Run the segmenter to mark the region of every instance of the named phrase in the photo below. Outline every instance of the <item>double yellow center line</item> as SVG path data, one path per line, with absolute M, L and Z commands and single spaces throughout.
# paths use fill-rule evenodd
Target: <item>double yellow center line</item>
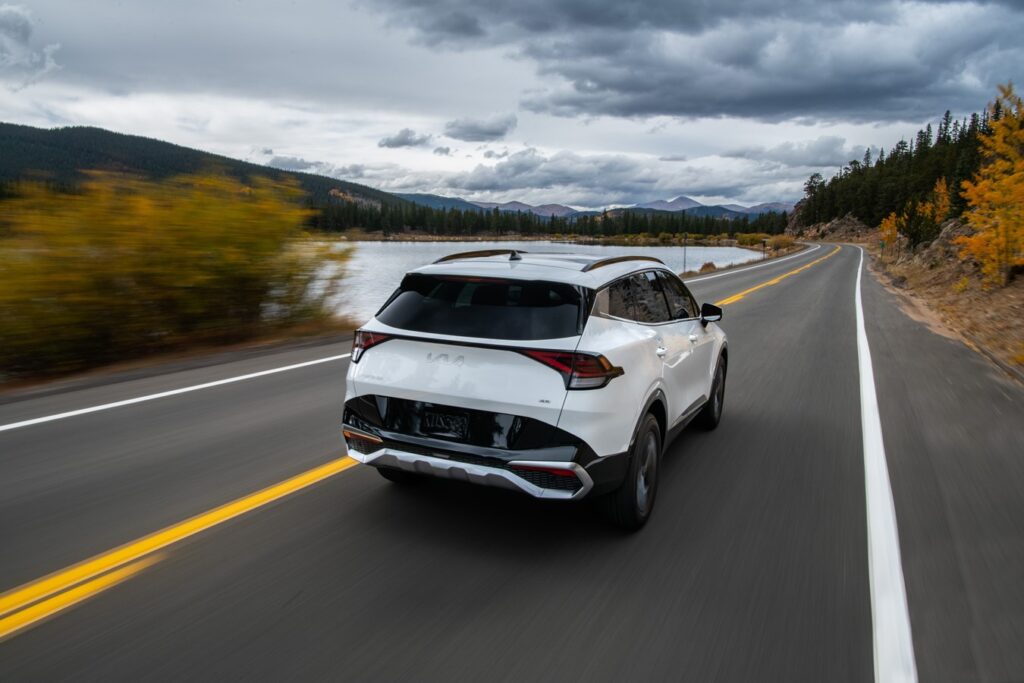
M 52 574 L 9 591 L 0 595 L 0 641 L 124 581 L 162 560 L 166 556 L 158 552 L 166 547 L 322 481 L 354 466 L 357 462 L 347 457 L 342 457 L 259 491 Z M 719 306 L 735 303 L 753 292 L 778 283 L 835 255 L 842 248 L 837 246 L 832 252 L 791 271 L 717 302 Z
M 738 302 L 748 295 L 761 289 L 777 284 L 783 280 L 799 273 L 833 256 L 840 251 L 842 247 L 837 245 L 835 249 L 826 255 L 788 272 L 717 302 L 714 303 L 719 306 L 723 306 Z
M 170 545 L 296 492 L 337 474 L 357 464 L 354 459 L 342 457 L 279 483 L 147 536 L 0 595 L 0 640 L 123 581 L 163 558 L 155 552 Z

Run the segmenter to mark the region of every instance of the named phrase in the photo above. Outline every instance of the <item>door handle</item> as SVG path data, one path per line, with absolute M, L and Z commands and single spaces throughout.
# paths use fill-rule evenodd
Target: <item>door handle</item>
M 690 334 L 688 338 L 691 343 L 696 343 L 698 340 L 698 335 L 694 334 Z
M 664 347 L 658 347 L 657 346 L 656 353 L 659 357 L 663 357 L 667 354 L 667 349 Z

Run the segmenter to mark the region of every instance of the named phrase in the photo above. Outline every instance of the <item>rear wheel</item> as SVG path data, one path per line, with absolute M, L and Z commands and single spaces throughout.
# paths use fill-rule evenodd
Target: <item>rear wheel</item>
M 391 482 L 404 485 L 416 482 L 421 478 L 418 474 L 391 467 L 378 467 L 377 470 L 381 476 Z
M 661 434 L 659 424 L 653 415 L 647 414 L 642 422 L 630 454 L 630 460 L 626 478 L 620 488 L 600 499 L 606 513 L 615 524 L 627 530 L 637 530 L 645 524 L 653 509 L 657 490 L 661 451 Z
M 720 357 L 717 363 L 709 399 L 696 418 L 695 423 L 701 428 L 708 431 L 713 430 L 717 427 L 720 421 L 724 405 L 724 398 L 726 375 L 726 362 Z

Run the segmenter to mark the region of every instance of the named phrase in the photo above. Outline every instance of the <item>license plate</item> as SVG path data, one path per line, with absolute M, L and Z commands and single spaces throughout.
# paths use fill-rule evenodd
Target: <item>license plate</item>
M 468 418 L 464 415 L 441 413 L 430 411 L 424 411 L 421 423 L 423 432 L 428 434 L 464 440 L 468 434 Z

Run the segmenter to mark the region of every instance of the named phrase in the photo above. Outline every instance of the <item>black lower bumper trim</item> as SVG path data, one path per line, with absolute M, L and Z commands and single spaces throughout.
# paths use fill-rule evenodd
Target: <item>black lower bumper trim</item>
M 527 418 L 372 396 L 363 396 L 348 401 L 345 406 L 344 423 L 382 440 L 373 449 L 383 448 L 509 471 L 508 463 L 514 461 L 555 462 L 571 462 L 583 467 L 593 481 L 594 488 L 585 495 L 592 496 L 613 491 L 624 482 L 628 464 L 628 453 L 598 457 L 588 444 L 564 430 Z M 483 439 L 473 438 L 474 443 L 416 433 L 420 416 L 425 409 L 439 409 L 468 413 L 472 424 L 509 425 L 513 436 L 482 443 Z M 557 482 L 562 489 L 566 482 Z M 545 488 L 550 488 L 538 482 L 533 482 Z M 523 473 L 512 471 L 519 477 Z

